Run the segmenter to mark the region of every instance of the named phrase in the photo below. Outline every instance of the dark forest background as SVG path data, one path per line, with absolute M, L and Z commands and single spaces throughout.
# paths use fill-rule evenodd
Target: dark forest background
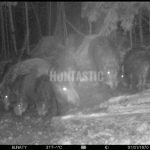
M 1 2 L 0 5 L 0 54 L 2 58 L 6 58 L 15 56 L 19 56 L 23 54 L 30 54 L 33 48 L 43 36 L 58 36 L 62 43 L 66 37 L 71 34 L 79 34 L 82 36 L 90 35 L 105 36 L 111 38 L 122 51 L 131 47 L 144 46 L 148 47 L 150 42 L 150 11 L 149 13 L 150 3 L 148 2 L 85 2 Z

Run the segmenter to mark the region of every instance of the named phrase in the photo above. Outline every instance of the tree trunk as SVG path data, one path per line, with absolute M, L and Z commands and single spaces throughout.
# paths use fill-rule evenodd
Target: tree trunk
M 1 21 L 1 30 L 2 34 L 1 32 L 2 36 L 2 48 L 1 46 L 2 50 L 1 52 L 3 56 L 6 57 L 5 54 L 6 51 L 5 42 L 6 44 L 5 39 L 5 34 L 4 21 L 3 10 L 2 5 L 0 5 L 0 9 Z
M 92 22 L 90 21 L 88 21 L 89 25 L 89 35 L 93 34 L 92 33 Z
M 63 2 L 61 8 L 63 20 L 63 27 L 64 33 L 63 31 L 63 36 L 65 39 L 68 35 L 68 33 L 66 23 L 66 18 L 65 11 L 64 4 Z
M 142 21 L 142 12 L 140 10 L 139 15 L 139 32 L 140 40 L 140 44 L 143 45 L 143 34 Z
M 26 24 L 26 28 L 27 40 L 26 44 L 27 48 L 27 54 L 31 53 L 30 52 L 30 48 L 29 45 L 30 43 L 29 42 L 30 38 L 29 40 L 30 36 L 29 25 L 28 12 L 28 5 L 26 1 L 25 4 L 25 12 Z
M 48 11 L 48 35 L 51 35 L 51 28 L 52 26 L 51 19 L 52 21 L 51 16 L 52 18 L 51 9 L 51 2 L 48 2 L 48 9 L 47 7 Z
M 15 54 L 17 54 L 17 50 L 16 43 L 15 31 L 13 19 L 12 12 L 12 6 L 10 5 L 8 5 L 9 12 L 9 16 L 11 28 L 11 35 L 13 42 L 13 43 Z
M 33 5 L 31 1 L 31 7 L 32 5 L 33 12 L 36 18 L 37 24 L 37 26 L 40 38 L 39 36 L 40 39 L 42 36 L 41 25 L 39 19 L 38 14 L 34 5 L 34 3 Z
M 10 49 L 10 44 L 9 40 L 10 42 L 9 33 L 9 26 L 8 15 L 6 11 L 5 13 L 5 17 L 6 21 L 5 19 L 6 27 L 6 34 L 5 32 L 6 40 L 6 48 L 5 55 L 6 57 L 9 56 L 9 52 L 11 48 Z
M 133 42 L 132 31 L 132 27 L 130 30 L 130 48 L 134 47 L 133 46 Z

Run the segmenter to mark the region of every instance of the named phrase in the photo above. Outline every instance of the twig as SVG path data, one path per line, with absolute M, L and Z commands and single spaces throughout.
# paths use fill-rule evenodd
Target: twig
M 66 24 L 67 22 L 69 26 L 70 25 L 74 30 L 74 31 L 83 36 L 85 36 L 85 34 L 81 32 L 74 26 L 68 21 L 69 20 L 65 18 Z

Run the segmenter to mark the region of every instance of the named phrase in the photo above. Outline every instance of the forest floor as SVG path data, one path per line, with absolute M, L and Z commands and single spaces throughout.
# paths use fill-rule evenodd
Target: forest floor
M 27 113 L 21 117 L 17 117 L 9 112 L 2 112 L 0 118 L 0 144 L 18 144 L 25 145 L 32 144 L 30 145 L 47 144 L 66 144 L 64 145 L 71 144 L 119 144 L 150 144 L 150 90 L 147 90 L 140 93 L 131 95 L 124 95 L 117 97 L 112 98 L 106 102 L 103 103 L 95 107 L 95 111 L 92 112 L 88 110 L 85 110 L 81 112 L 74 113 L 60 117 L 55 117 L 47 116 L 43 118 Z

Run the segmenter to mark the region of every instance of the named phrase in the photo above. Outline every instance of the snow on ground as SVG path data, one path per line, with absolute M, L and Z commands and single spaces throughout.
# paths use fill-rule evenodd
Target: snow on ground
M 42 118 L 35 115 L 30 114 L 32 113 L 27 113 L 21 117 L 17 117 L 11 113 L 2 111 L 0 118 L 0 144 L 24 144 L 22 145 L 30 144 L 34 145 L 35 144 L 69 144 L 150 144 L 150 89 L 145 91 L 137 94 L 131 95 L 124 95 L 112 98 L 108 101 L 101 104 L 91 110 L 87 109 L 80 111 L 73 111 L 69 114 L 61 117 L 52 117 L 48 115 Z

